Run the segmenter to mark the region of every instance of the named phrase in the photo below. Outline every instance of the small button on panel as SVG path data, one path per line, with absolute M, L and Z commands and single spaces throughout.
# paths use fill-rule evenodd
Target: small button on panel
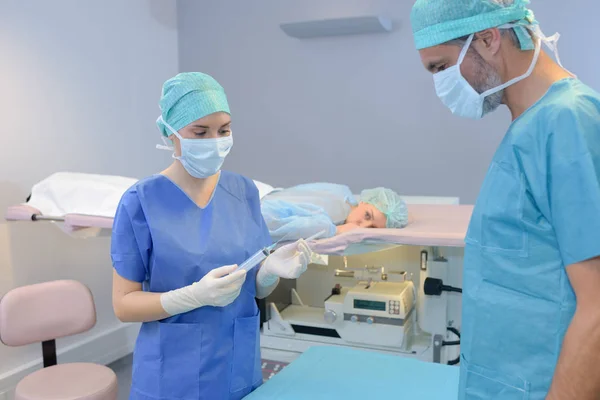
M 399 315 L 400 313 L 400 301 L 394 300 L 389 300 L 388 307 L 388 313 L 392 315 Z

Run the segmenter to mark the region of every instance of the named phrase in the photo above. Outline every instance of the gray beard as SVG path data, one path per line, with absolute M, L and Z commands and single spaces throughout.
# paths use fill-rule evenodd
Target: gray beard
M 503 83 L 496 70 L 485 61 L 478 52 L 471 49 L 470 48 L 469 53 L 475 66 L 477 79 L 473 87 L 479 94 L 499 86 Z M 485 115 L 496 110 L 502 103 L 504 90 L 502 90 L 485 97 L 483 104 L 483 115 Z

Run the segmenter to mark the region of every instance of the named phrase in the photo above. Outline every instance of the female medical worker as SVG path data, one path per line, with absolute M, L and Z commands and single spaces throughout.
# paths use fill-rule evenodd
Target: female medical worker
M 219 170 L 232 145 L 230 112 L 223 88 L 211 77 L 201 73 L 182 73 L 164 83 L 160 106 L 162 113 L 157 122 L 164 137 L 172 140 L 175 160 L 165 171 L 138 182 L 123 195 L 115 217 L 112 236 L 111 255 L 114 267 L 113 302 L 115 313 L 123 322 L 143 322 L 135 347 L 130 400 L 157 400 L 240 399 L 262 384 L 259 339 L 259 313 L 254 297 L 266 297 L 277 284 L 280 277 L 295 278 L 305 271 L 310 257 L 310 250 L 303 240 L 283 247 L 271 254 L 260 267 L 247 272 L 234 272 L 236 266 L 258 250 L 271 244 L 269 233 L 261 215 L 258 191 L 252 181 L 239 175 Z

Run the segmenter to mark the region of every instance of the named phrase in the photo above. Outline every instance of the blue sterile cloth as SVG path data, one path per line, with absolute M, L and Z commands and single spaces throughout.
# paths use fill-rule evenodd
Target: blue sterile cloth
M 371 399 L 384 400 L 389 399 L 454 400 L 458 397 L 459 367 L 425 362 L 409 358 L 339 347 L 316 346 L 309 349 L 287 367 L 245 398 L 249 400 L 281 400 L 356 399 L 367 400 Z

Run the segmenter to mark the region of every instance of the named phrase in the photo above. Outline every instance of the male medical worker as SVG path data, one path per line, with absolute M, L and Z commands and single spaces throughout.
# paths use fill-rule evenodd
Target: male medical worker
M 577 79 L 539 48 L 544 44 L 556 53 L 556 37 L 545 38 L 525 0 L 417 0 L 410 15 L 415 42 L 425 68 L 432 73 L 435 89 L 442 102 L 457 116 L 478 119 L 505 103 L 512 114 L 512 122 L 493 158 L 476 203 L 466 238 L 464 273 L 459 399 L 518 399 L 585 400 L 600 399 L 600 241 L 600 95 Z
M 232 147 L 231 116 L 225 92 L 216 80 L 203 73 L 180 73 L 164 83 L 160 103 L 161 115 L 156 122 L 168 149 L 173 151 L 173 163 L 163 171 L 139 181 L 124 194 L 117 209 L 113 227 L 111 250 L 113 265 L 113 302 L 115 313 L 123 322 L 142 322 L 134 353 L 130 400 L 210 400 L 241 399 L 262 384 L 259 326 L 259 312 L 255 299 L 266 297 L 275 287 L 281 278 L 296 278 L 306 270 L 312 252 L 303 240 L 279 248 L 260 265 L 249 271 L 236 271 L 236 266 L 260 249 L 272 244 L 269 232 L 261 214 L 258 190 L 252 181 L 240 175 L 220 169 Z

